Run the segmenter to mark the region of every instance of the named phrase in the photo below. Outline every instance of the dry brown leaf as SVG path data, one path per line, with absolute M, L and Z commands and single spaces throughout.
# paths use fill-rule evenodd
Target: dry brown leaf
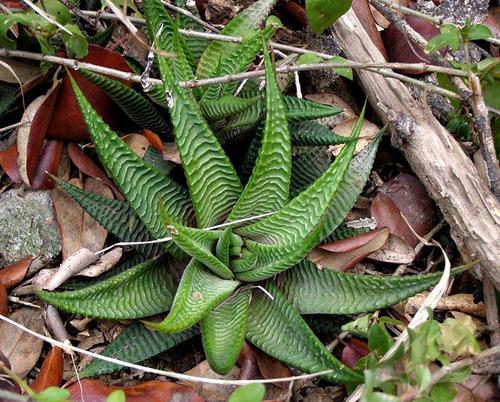
M 8 314 L 8 296 L 7 291 L 5 286 L 0 282 L 0 315 L 7 316 Z
M 61 385 L 63 372 L 63 353 L 61 349 L 57 347 L 53 347 L 44 360 L 40 369 L 40 371 L 33 383 L 31 384 L 31 388 L 36 392 L 40 392 L 51 386 L 58 387 Z
M 381 262 L 397 264 L 410 264 L 415 258 L 416 254 L 414 248 L 410 246 L 407 242 L 397 236 L 390 234 L 388 240 L 385 245 L 374 253 L 368 256 L 369 259 Z
M 28 256 L 0 270 L 0 282 L 7 288 L 9 288 L 16 285 L 23 280 L 30 265 L 33 259 L 31 256 Z
M 445 311 L 456 311 L 480 317 L 485 317 L 485 306 L 483 302 L 477 303 L 474 302 L 474 298 L 472 294 L 466 294 L 462 293 L 449 296 L 444 296 L 438 303 L 435 309 Z M 412 297 L 405 303 L 405 312 L 408 314 L 413 314 L 418 310 L 429 293 L 430 292 L 424 292 Z
M 175 163 L 177 164 L 181 164 L 181 158 L 175 143 L 171 142 L 169 143 L 164 143 L 163 148 L 162 155 L 164 160 L 170 161 Z
M 143 135 L 135 133 L 131 133 L 133 134 L 128 134 L 122 137 L 122 138 L 132 151 L 138 155 L 141 159 L 144 158 L 146 151 L 149 146 L 149 142 L 147 138 Z
M 43 340 L 39 339 L 8 323 L 2 321 L 0 324 L 0 350 L 10 362 L 14 372 L 23 378 L 30 372 L 37 362 L 40 356 L 43 345 Z M 23 326 L 41 334 L 43 333 L 44 320 L 40 309 L 26 307 L 22 307 L 10 315 L 10 318 Z
M 22 84 L 28 83 L 36 79 L 41 75 L 39 66 L 35 63 L 33 63 L 26 61 L 21 61 L 16 59 L 0 57 L 0 61 L 5 63 L 9 65 L 15 72 L 18 78 Z M 17 80 L 7 68 L 5 68 L 0 62 L 0 81 L 12 84 L 19 84 Z

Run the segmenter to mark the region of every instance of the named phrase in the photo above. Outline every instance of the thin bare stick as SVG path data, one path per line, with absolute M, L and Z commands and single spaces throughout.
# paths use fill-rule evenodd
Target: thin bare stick
M 162 4 L 168 8 L 180 14 L 182 14 L 186 16 L 199 24 L 204 27 L 216 33 L 220 32 L 219 31 L 218 29 L 214 27 L 210 24 L 197 17 L 187 10 L 184 9 L 176 6 L 167 2 L 167 1 L 162 0 Z
M 264 384 L 269 383 L 293 381 L 314 378 L 332 373 L 333 369 L 326 370 L 310 374 L 296 376 L 253 380 L 227 380 L 201 377 L 155 369 L 127 362 L 114 358 L 97 354 L 50 338 L 40 334 L 0 314 L 0 320 L 8 323 L 20 329 L 24 332 L 44 341 L 52 345 L 64 349 L 68 349 L 94 358 L 100 360 L 148 373 L 154 374 L 185 381 L 199 383 L 206 383 L 222 385 L 243 385 L 259 383 Z
M 422 63 L 411 64 L 397 63 L 364 63 L 347 61 L 342 63 L 321 63 L 278 67 L 275 72 L 279 74 L 284 74 L 297 71 L 308 71 L 341 68 L 366 69 L 374 73 L 388 77 L 395 78 L 399 80 L 451 98 L 461 99 L 461 97 L 454 92 L 387 70 L 391 68 L 404 69 L 418 69 L 429 72 L 444 72 L 460 76 L 464 76 L 465 72 L 458 70 L 448 69 L 438 66 L 427 65 Z M 104 74 L 118 78 L 139 83 L 143 82 L 140 75 L 104 67 L 89 63 L 81 62 L 77 60 L 24 51 L 5 49 L 0 49 L 0 56 L 11 57 L 19 57 L 33 60 L 46 61 L 64 65 L 73 69 L 84 68 L 97 73 Z M 266 75 L 262 69 L 254 71 L 199 80 L 183 81 L 178 83 L 181 87 L 192 88 L 208 85 L 226 83 L 234 81 L 240 81 L 251 78 L 257 78 Z M 149 83 L 157 85 L 162 85 L 161 80 L 149 78 Z
M 28 124 L 28 122 L 20 122 L 16 123 L 0 128 L 0 133 L 2 133 L 18 127 Z

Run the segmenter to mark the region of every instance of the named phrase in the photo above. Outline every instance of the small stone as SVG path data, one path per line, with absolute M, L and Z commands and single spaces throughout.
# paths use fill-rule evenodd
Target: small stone
M 61 241 L 58 227 L 49 191 L 21 191 L 14 189 L 0 195 L 0 266 L 11 264 L 28 255 L 40 257 L 45 260 L 49 260 L 55 257 L 61 250 Z

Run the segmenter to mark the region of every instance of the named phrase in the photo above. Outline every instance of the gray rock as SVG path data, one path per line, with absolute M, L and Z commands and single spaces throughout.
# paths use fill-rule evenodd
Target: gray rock
M 0 195 L 0 266 L 11 264 L 28 255 L 48 260 L 56 256 L 61 251 L 61 241 L 58 227 L 49 191 L 21 191 L 14 189 Z

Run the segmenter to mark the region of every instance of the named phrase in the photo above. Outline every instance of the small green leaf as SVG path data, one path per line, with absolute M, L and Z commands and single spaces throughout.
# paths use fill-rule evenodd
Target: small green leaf
M 125 393 L 123 390 L 119 389 L 110 393 L 106 399 L 106 402 L 125 402 L 126 400 Z
M 340 56 L 334 56 L 326 61 L 317 55 L 313 54 L 305 53 L 307 54 L 303 54 L 297 59 L 296 64 L 301 65 L 307 64 L 328 63 L 328 62 L 333 63 L 344 63 L 348 60 Z M 341 76 L 353 80 L 353 73 L 351 68 L 335 68 L 334 71 Z
M 370 327 L 368 334 L 368 344 L 370 351 L 377 352 L 379 356 L 383 356 L 390 348 L 394 342 L 392 338 L 383 324 L 377 323 Z
M 460 32 L 457 27 L 453 24 L 443 24 L 440 29 L 441 33 L 428 41 L 426 48 L 425 47 L 426 52 L 431 53 L 445 47 L 449 47 L 453 50 L 458 50 L 460 46 L 461 38 Z
M 65 402 L 70 395 L 70 393 L 68 390 L 57 387 L 51 386 L 38 393 L 31 395 L 32 398 L 38 402 Z
M 454 400 L 456 393 L 454 386 L 450 383 L 438 383 L 432 387 L 430 395 L 431 395 L 432 401 L 446 402 Z
M 66 24 L 64 27 L 73 33 L 73 35 L 68 34 L 64 31 L 61 31 L 61 35 L 67 51 L 70 58 L 73 54 L 77 58 L 81 58 L 85 57 L 88 53 L 88 41 L 82 33 L 78 25 L 74 24 Z
M 450 354 L 458 356 L 476 353 L 481 349 L 476 339 L 475 333 L 477 329 L 475 324 L 469 315 L 465 315 L 459 319 L 447 318 L 442 324 L 438 324 L 441 334 L 438 340 L 439 344 L 444 351 Z
M 467 26 L 462 29 L 462 35 L 465 39 L 470 41 L 477 40 L 486 39 L 494 36 L 493 35 L 489 27 L 483 24 L 476 24 L 478 25 Z
M 229 397 L 228 402 L 259 402 L 263 400 L 266 390 L 265 386 L 262 384 L 249 384 L 238 388 L 234 391 L 232 393 Z
M 312 29 L 315 33 L 320 34 L 326 29 L 330 27 L 335 21 L 348 11 L 352 4 L 352 0 L 306 0 L 306 15 Z

